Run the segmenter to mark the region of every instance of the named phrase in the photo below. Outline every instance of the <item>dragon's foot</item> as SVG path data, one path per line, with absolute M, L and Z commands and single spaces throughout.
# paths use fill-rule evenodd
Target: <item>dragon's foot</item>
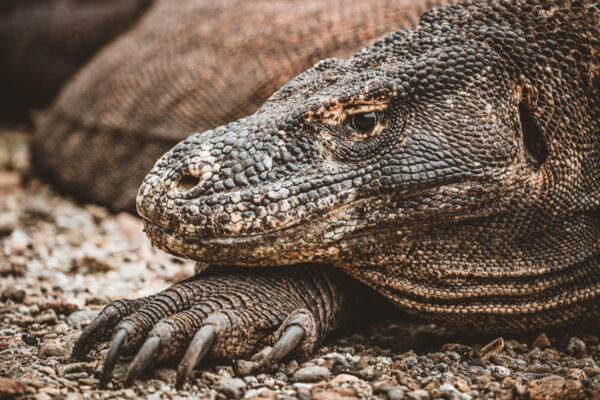
M 73 357 L 83 357 L 96 342 L 108 339 L 114 331 L 100 381 L 102 388 L 110 381 L 114 367 L 120 355 L 136 353 L 125 376 L 125 386 L 129 385 L 153 364 L 165 361 L 179 361 L 177 376 L 177 387 L 181 387 L 196 365 L 205 357 L 230 361 L 262 349 L 258 356 L 262 364 L 279 360 L 292 352 L 301 357 L 310 354 L 318 342 L 338 325 L 342 317 L 344 297 L 340 282 L 348 281 L 343 276 L 323 266 L 294 266 L 288 267 L 249 269 L 220 268 L 207 276 L 198 276 L 176 284 L 156 295 L 138 300 L 118 300 L 108 305 L 80 336 L 73 349 Z

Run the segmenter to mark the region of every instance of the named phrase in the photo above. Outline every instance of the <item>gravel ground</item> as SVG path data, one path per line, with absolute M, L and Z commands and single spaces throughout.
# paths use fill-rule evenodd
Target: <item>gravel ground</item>
M 167 255 L 151 247 L 143 232 L 140 220 L 126 213 L 114 214 L 99 206 L 79 204 L 54 192 L 50 187 L 29 175 L 28 135 L 4 130 L 0 139 L 0 398 L 72 399 L 89 398 L 257 398 L 344 399 L 369 398 L 392 399 L 561 399 L 600 398 L 600 338 L 595 332 L 539 332 L 513 337 L 481 337 L 460 335 L 384 308 L 380 313 L 389 318 L 350 323 L 337 337 L 330 338 L 310 360 L 291 360 L 268 371 L 253 371 L 251 362 L 239 360 L 233 365 L 203 367 L 195 371 L 186 389 L 178 392 L 174 388 L 175 369 L 167 365 L 154 370 L 130 388 L 124 389 L 120 385 L 128 360 L 117 364 L 111 390 L 97 390 L 98 378 L 108 344 L 101 344 L 83 361 L 69 359 L 70 350 L 81 330 L 109 300 L 149 295 L 191 275 L 194 267 L 193 263 Z

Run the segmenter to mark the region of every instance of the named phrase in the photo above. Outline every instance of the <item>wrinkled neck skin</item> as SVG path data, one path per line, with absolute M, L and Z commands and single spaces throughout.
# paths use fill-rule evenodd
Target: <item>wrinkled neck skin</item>
M 591 1 L 575 3 L 509 1 L 498 4 L 479 2 L 428 11 L 415 31 L 397 32 L 377 41 L 348 60 L 326 59 L 283 86 L 252 116 L 188 138 L 162 157 L 149 173 L 139 191 L 137 205 L 152 243 L 173 254 L 221 265 L 280 265 L 307 262 L 333 265 L 379 291 L 406 310 L 454 325 L 470 324 L 483 330 L 503 324 L 507 330 L 522 330 L 537 325 L 562 325 L 598 312 L 597 297 L 600 290 L 600 64 L 599 6 Z M 524 314 L 518 323 L 509 317 L 515 314 Z M 479 315 L 476 323 L 465 315 Z

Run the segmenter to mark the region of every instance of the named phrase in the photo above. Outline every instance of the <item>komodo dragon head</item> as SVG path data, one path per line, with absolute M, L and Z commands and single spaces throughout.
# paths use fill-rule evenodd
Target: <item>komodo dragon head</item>
M 596 1 L 515 1 L 467 3 L 427 12 L 415 30 L 396 32 L 376 41 L 348 60 L 326 59 L 280 88 L 254 115 L 188 138 L 159 159 L 139 190 L 137 206 L 153 243 L 171 253 L 216 264 L 265 265 L 309 262 L 334 264 L 392 297 L 412 299 L 419 295 L 444 301 L 444 296 L 472 296 L 463 290 L 492 290 L 496 278 L 514 295 L 524 287 L 507 283 L 511 279 L 546 276 L 559 283 L 582 282 L 594 287 L 577 289 L 597 291 L 600 242 L 600 7 Z M 596 280 L 582 278 L 583 274 L 595 274 Z M 555 275 L 568 269 L 571 275 Z

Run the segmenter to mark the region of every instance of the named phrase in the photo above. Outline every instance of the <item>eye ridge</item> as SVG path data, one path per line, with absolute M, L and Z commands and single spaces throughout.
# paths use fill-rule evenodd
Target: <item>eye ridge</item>
M 350 124 L 353 129 L 360 133 L 365 134 L 371 132 L 377 125 L 378 121 L 378 117 L 376 113 L 372 111 L 367 112 L 357 113 L 350 115 Z

